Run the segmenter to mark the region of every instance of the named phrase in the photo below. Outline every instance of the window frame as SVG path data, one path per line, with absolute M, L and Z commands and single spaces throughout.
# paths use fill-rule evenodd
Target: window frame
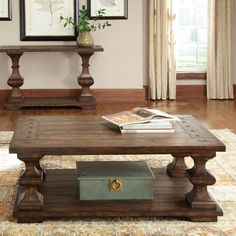
M 177 72 L 176 73 L 176 79 L 179 80 L 206 80 L 207 78 L 207 72 L 190 72 L 192 71 L 188 72 L 190 71 L 186 72 L 182 71 L 180 72 L 181 71 Z

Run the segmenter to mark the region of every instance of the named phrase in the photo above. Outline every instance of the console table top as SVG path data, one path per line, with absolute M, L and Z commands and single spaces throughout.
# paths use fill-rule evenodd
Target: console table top
M 103 47 L 99 45 L 95 45 L 92 47 L 79 47 L 75 45 L 22 45 L 20 46 L 1 46 L 0 48 L 0 52 L 11 53 L 15 53 L 34 52 L 70 52 L 87 53 L 100 52 L 104 51 Z
M 45 155 L 50 154 L 69 154 L 67 155 L 79 154 L 154 154 L 186 152 L 186 153 L 210 151 L 210 152 L 225 151 L 225 146 L 213 135 L 195 119 L 191 116 L 179 116 L 181 121 L 174 123 L 175 133 L 133 134 L 121 134 L 118 127 L 108 122 L 99 116 L 67 116 L 61 117 L 55 116 L 49 117 L 43 116 L 39 117 L 23 117 L 18 120 L 14 135 L 10 145 L 10 153 L 22 153 L 25 151 L 35 153 L 40 153 Z

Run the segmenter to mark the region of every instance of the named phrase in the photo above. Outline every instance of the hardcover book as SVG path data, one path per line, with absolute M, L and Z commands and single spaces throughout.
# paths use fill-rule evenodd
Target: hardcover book
M 180 120 L 176 117 L 168 114 L 156 109 L 140 108 L 135 108 L 130 111 L 126 111 L 114 114 L 103 116 L 104 119 L 114 124 L 118 125 L 122 133 L 162 133 L 160 132 L 167 133 L 173 133 L 174 131 L 171 121 Z

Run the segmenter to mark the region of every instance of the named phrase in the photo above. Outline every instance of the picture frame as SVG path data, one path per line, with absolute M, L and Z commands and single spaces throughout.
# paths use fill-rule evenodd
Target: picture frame
M 50 1 L 38 0 L 20 0 L 20 37 L 21 41 L 75 41 L 78 34 L 73 26 L 67 27 L 65 28 L 63 22 L 60 22 L 60 16 L 67 17 L 73 17 L 76 22 L 80 21 L 79 20 L 79 0 L 54 0 L 53 4 L 49 5 Z
M 128 0 L 88 0 L 88 3 L 89 15 L 91 19 L 95 17 L 98 10 L 101 9 L 105 9 L 105 15 L 100 19 L 128 19 Z
M 12 0 L 0 0 L 0 21 L 8 21 L 12 20 Z

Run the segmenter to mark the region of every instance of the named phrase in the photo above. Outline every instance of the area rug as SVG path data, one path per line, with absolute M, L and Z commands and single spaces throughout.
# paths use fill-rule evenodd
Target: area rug
M 236 135 L 228 129 L 223 130 L 214 130 L 211 132 L 215 135 L 226 145 L 227 149 L 226 153 L 217 153 L 217 157 L 208 162 L 207 166 L 217 179 L 217 183 L 213 186 L 209 187 L 209 191 L 214 197 L 224 211 L 224 216 L 218 218 L 218 223 L 195 223 L 178 219 L 154 218 L 122 218 L 102 219 L 67 221 L 49 221 L 39 224 L 17 224 L 12 215 L 13 204 L 15 200 L 17 186 L 17 182 L 20 173 L 24 165 L 21 161 L 17 160 L 16 155 L 8 154 L 8 146 L 13 132 L 0 132 L 0 236 L 11 236 L 15 235 L 20 236 L 160 236 L 167 236 L 171 235 L 180 236 L 184 235 L 193 236 L 212 236 L 231 236 L 236 235 L 236 140 Z M 75 168 L 75 161 L 80 160 L 110 160 L 111 156 L 94 156 L 77 156 L 48 156 L 43 159 L 43 164 L 48 168 Z M 127 156 L 118 156 L 118 160 L 146 160 L 153 167 L 165 167 L 172 159 L 170 155 L 162 155 L 157 157 L 157 155 L 145 155 Z M 192 164 L 190 157 L 186 162 L 190 168 Z

